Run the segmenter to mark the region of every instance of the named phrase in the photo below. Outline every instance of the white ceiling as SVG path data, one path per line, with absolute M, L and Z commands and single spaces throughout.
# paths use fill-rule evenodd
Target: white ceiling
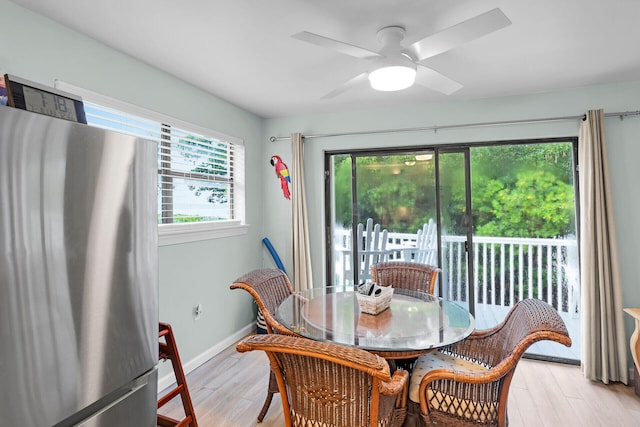
M 11 0 L 15 3 L 48 17 L 188 82 L 197 87 L 263 117 L 275 117 L 370 108 L 402 104 L 483 98 L 640 79 L 640 0 L 253 0 Z M 404 26 L 408 38 L 437 32 L 497 7 L 512 21 L 512 25 L 427 60 L 423 64 L 463 84 L 463 89 L 447 96 L 419 85 L 394 93 L 374 91 L 365 84 L 329 100 L 322 97 L 367 68 L 368 62 L 290 38 L 295 32 L 308 31 L 377 51 L 381 48 L 375 36 L 379 28 L 392 25 Z

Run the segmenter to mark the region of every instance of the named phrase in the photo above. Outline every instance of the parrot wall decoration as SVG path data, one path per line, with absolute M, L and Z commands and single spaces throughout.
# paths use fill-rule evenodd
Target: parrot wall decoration
M 285 164 L 279 156 L 272 156 L 270 161 L 271 165 L 275 167 L 275 171 L 276 175 L 280 180 L 282 190 L 285 198 L 290 200 L 290 193 L 288 183 L 291 182 L 287 165 Z

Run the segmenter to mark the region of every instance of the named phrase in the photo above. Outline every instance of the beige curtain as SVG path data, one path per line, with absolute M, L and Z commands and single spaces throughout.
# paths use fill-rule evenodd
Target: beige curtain
M 615 226 L 611 196 L 609 171 L 604 128 L 604 110 L 589 110 L 580 127 L 578 148 L 580 203 L 580 265 L 581 287 L 582 351 L 582 367 L 584 375 L 587 379 L 601 381 L 607 384 L 612 381 L 628 382 L 627 347 L 623 323 L 622 296 Z
M 291 172 L 292 192 L 292 220 L 293 260 L 293 284 L 296 290 L 305 290 L 313 287 L 311 269 L 310 246 L 309 242 L 306 200 L 304 181 L 304 152 L 303 145 L 304 137 L 299 133 L 292 133 L 291 138 L 292 164 Z

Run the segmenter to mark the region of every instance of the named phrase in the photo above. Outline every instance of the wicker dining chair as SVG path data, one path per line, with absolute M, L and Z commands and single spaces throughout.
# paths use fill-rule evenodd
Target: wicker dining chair
M 572 342 L 564 322 L 556 310 L 544 301 L 533 299 L 525 299 L 514 305 L 502 323 L 490 329 L 476 331 L 462 341 L 418 358 L 412 374 L 409 396 L 409 412 L 415 413 L 419 401 L 419 413 L 424 425 L 455 426 L 508 426 L 507 406 L 509 387 L 518 362 L 529 346 L 538 341 L 545 340 L 555 341 L 570 347 Z
M 382 286 L 391 286 L 395 288 L 420 291 L 434 295 L 437 278 L 441 270 L 437 267 L 420 263 L 397 261 L 389 261 L 375 264 L 371 266 L 372 281 Z
M 279 304 L 290 295 L 293 294 L 294 290 L 286 274 L 282 271 L 278 269 L 259 269 L 250 272 L 236 279 L 234 283 L 230 285 L 230 289 L 243 289 L 252 295 L 258 306 L 259 311 L 264 319 L 267 334 L 275 334 L 296 335 L 276 320 L 275 315 L 276 310 Z M 267 396 L 264 404 L 257 418 L 258 422 L 262 422 L 271 403 L 274 394 L 279 392 L 274 373 L 270 372 L 269 382 Z
M 397 369 L 392 376 L 387 360 L 365 350 L 333 343 L 316 341 L 305 338 L 272 334 L 249 336 L 236 345 L 238 352 L 262 350 L 267 353 L 280 390 L 286 427 L 326 426 L 379 427 L 402 426 L 406 415 L 406 399 L 409 375 L 407 371 Z

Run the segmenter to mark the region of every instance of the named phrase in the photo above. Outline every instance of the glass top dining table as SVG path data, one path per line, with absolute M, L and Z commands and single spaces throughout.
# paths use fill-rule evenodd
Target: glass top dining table
M 356 347 L 368 350 L 390 359 L 403 359 L 415 357 L 441 347 L 455 343 L 467 337 L 475 328 L 475 318 L 463 307 L 453 302 L 425 293 L 395 288 L 389 308 L 376 315 L 361 312 L 353 285 L 314 288 L 292 294 L 283 301 L 276 310 L 276 318 L 283 325 L 297 334 L 315 340 L 332 342 Z

